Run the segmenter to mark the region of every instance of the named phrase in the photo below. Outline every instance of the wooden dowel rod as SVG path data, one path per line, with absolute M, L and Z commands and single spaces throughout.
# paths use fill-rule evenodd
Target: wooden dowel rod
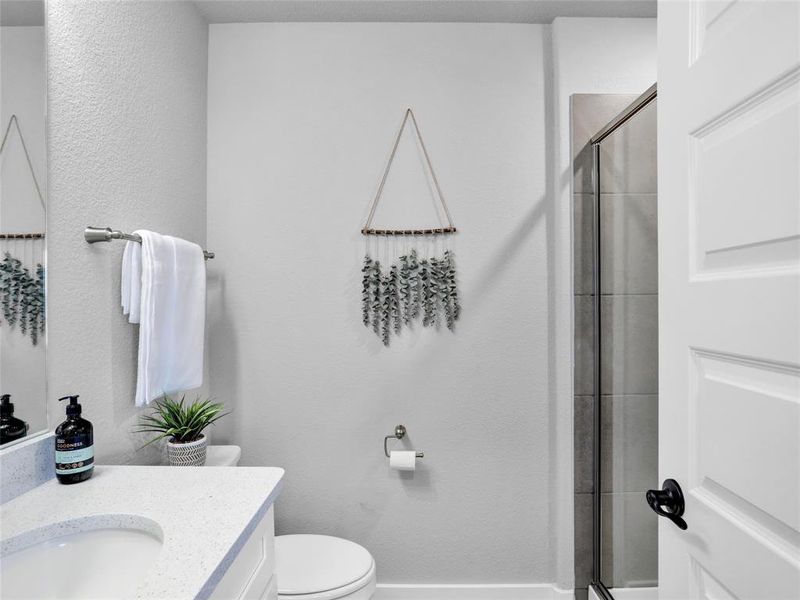
M 364 235 L 428 235 L 449 234 L 456 233 L 457 229 L 454 227 L 448 227 L 444 228 L 422 229 L 409 230 L 407 229 L 363 229 L 360 232 Z
M 17 239 L 41 239 L 46 236 L 42 233 L 7 233 L 3 234 L 0 234 L 0 239 L 4 240 Z

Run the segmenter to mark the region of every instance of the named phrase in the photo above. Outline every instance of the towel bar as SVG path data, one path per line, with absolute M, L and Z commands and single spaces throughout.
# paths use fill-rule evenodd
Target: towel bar
M 122 239 L 141 243 L 143 239 L 137 234 L 130 234 L 117 230 L 112 230 L 110 227 L 102 228 L 88 226 L 85 230 L 84 235 L 86 242 L 91 244 L 99 242 L 109 242 L 115 239 Z M 203 250 L 205 260 L 209 260 L 215 258 L 215 253 Z

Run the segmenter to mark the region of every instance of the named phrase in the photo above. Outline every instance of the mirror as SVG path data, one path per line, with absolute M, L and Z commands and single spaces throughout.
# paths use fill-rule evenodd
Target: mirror
M 1 0 L 0 5 L 0 180 L 0 395 L 0 444 L 8 445 L 47 429 L 46 405 L 45 240 L 46 214 L 46 144 L 45 125 L 46 101 L 44 2 L 35 0 Z

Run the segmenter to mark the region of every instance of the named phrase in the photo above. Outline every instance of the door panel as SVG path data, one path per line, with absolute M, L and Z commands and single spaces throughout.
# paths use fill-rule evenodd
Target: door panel
M 692 240 L 696 254 L 696 274 L 706 275 L 729 270 L 793 265 L 800 239 L 800 178 L 798 174 L 800 153 L 800 72 L 796 72 L 765 92 L 715 119 L 690 135 L 690 164 L 694 169 L 689 191 L 696 227 Z M 719 227 L 719 215 L 725 216 L 725 227 Z
M 690 390 L 689 409 L 689 424 L 692 441 L 690 469 L 688 481 L 692 489 L 704 489 L 707 497 L 734 498 L 740 500 L 741 510 L 754 520 L 775 521 L 775 525 L 800 530 L 800 496 L 798 490 L 800 467 L 800 447 L 797 429 L 800 418 L 800 405 L 797 401 L 798 369 L 725 356 L 696 352 L 691 370 L 694 381 Z

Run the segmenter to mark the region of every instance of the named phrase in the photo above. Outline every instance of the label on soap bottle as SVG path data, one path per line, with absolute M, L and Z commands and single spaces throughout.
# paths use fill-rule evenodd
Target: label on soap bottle
M 79 473 L 92 468 L 94 461 L 94 453 L 91 435 L 82 434 L 72 436 L 56 438 L 56 448 L 55 452 L 56 474 L 61 475 L 67 475 Z

